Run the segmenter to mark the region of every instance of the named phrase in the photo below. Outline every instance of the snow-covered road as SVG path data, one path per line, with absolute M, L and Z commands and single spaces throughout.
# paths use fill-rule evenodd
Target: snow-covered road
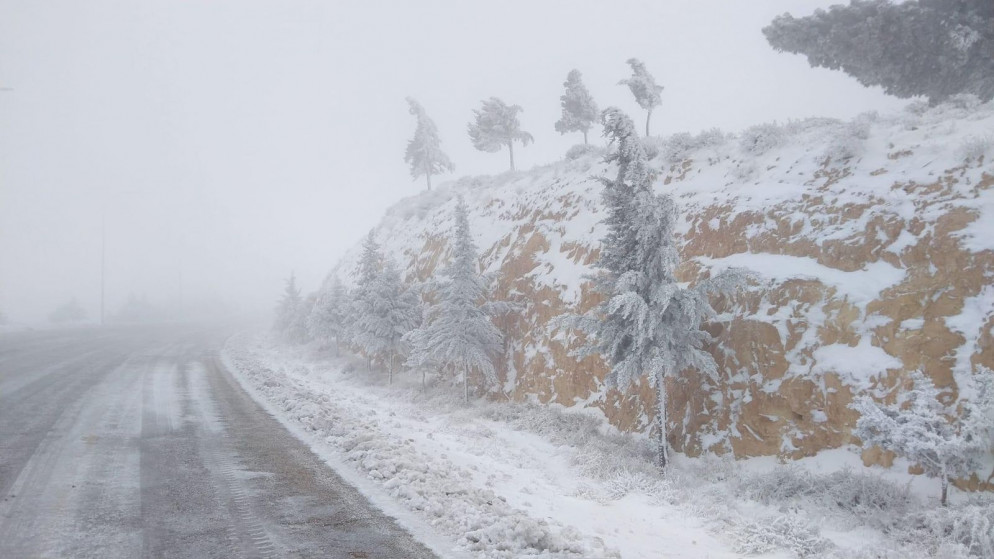
M 0 334 L 0 557 L 228 557 L 309 556 L 334 557 L 431 557 L 431 553 L 337 476 L 241 390 L 217 358 L 216 351 L 224 337 L 224 330 L 186 327 L 142 327 Z

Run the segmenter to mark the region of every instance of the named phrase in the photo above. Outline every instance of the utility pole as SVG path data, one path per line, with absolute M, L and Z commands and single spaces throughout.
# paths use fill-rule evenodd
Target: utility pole
M 100 322 L 101 326 L 104 325 L 105 313 L 105 257 L 106 249 L 105 220 L 105 214 L 102 212 L 101 225 L 101 281 L 100 310 Z

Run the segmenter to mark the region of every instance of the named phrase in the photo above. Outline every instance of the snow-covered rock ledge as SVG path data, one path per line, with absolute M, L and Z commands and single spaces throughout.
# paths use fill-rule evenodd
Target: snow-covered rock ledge
M 420 378 L 401 376 L 389 387 L 384 373 L 367 373 L 361 360 L 334 359 L 311 348 L 287 349 L 262 338 L 243 335 L 231 339 L 222 353 L 227 366 L 252 395 L 346 479 L 443 557 L 666 557 L 983 557 L 994 552 L 994 507 L 988 498 L 954 494 L 953 506 L 943 510 L 928 498 L 936 493 L 927 480 L 906 475 L 907 464 L 897 464 L 882 477 L 862 472 L 857 455 L 843 448 L 784 467 L 770 457 L 736 461 L 729 458 L 678 459 L 664 480 L 653 466 L 650 446 L 643 435 L 621 433 L 596 412 L 527 403 L 477 401 L 465 405 L 457 389 L 442 384 L 420 391 Z M 843 462 L 857 467 L 841 470 Z

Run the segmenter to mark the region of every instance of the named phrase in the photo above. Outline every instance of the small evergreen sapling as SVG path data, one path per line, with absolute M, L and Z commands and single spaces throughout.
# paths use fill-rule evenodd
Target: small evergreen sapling
M 523 111 L 522 107 L 515 105 L 508 105 L 495 96 L 483 101 L 481 109 L 474 111 L 474 122 L 468 124 L 468 132 L 475 148 L 481 151 L 492 153 L 498 151 L 505 146 L 509 149 L 510 165 L 510 170 L 515 171 L 513 144 L 517 141 L 526 146 L 533 141 L 532 135 L 522 130 L 517 114 Z
M 284 292 L 277 306 L 274 328 L 280 336 L 291 343 L 299 343 L 306 337 L 304 323 L 301 316 L 304 305 L 300 290 L 296 283 L 295 275 L 291 272 L 291 276 L 285 281 Z
M 462 373 L 465 400 L 469 398 L 468 378 L 471 372 L 479 372 L 490 385 L 498 383 L 494 359 L 501 350 L 502 336 L 487 312 L 486 296 L 487 292 L 482 276 L 478 273 L 478 255 L 470 232 L 467 207 L 460 196 L 455 211 L 455 234 L 453 240 L 452 259 L 444 272 L 445 279 L 439 282 L 437 291 L 438 303 L 430 309 L 423 325 L 408 336 L 412 346 L 408 362 L 413 366 L 425 367 L 429 365 L 454 368 Z
M 309 317 L 308 325 L 313 338 L 329 344 L 333 339 L 337 357 L 340 353 L 340 344 L 343 338 L 345 331 L 349 301 L 348 292 L 336 274 L 332 279 L 329 287 L 320 294 Z
M 371 230 L 364 241 L 361 256 L 355 272 L 356 280 L 356 286 L 352 293 L 352 299 L 348 311 L 348 324 L 346 331 L 349 342 L 360 351 L 364 352 L 367 358 L 367 371 L 371 370 L 372 354 L 366 351 L 363 342 L 368 339 L 370 333 L 364 330 L 363 317 L 373 312 L 372 305 L 372 289 L 382 267 L 383 259 L 379 244 L 375 240 L 374 231 Z
M 446 154 L 441 150 L 437 127 L 433 121 L 426 113 L 423 107 L 413 98 L 408 97 L 409 112 L 416 117 L 417 124 L 414 136 L 407 144 L 405 155 L 405 161 L 409 164 L 412 177 L 416 178 L 422 175 L 426 177 L 427 189 L 431 191 L 431 176 L 446 172 L 451 172 L 456 168 Z
M 369 356 L 386 361 L 389 375 L 389 382 L 392 383 L 397 356 L 405 354 L 406 344 L 403 337 L 418 325 L 420 314 L 419 302 L 415 294 L 405 286 L 396 265 L 392 260 L 387 260 L 382 269 L 376 276 L 367 293 L 367 312 L 357 317 L 360 333 L 357 342 Z
M 660 468 L 668 463 L 666 379 L 695 368 L 715 380 L 718 375 L 717 364 L 704 347 L 713 337 L 701 326 L 717 316 L 709 301 L 709 293 L 730 291 L 742 283 L 744 276 L 739 270 L 729 270 L 688 288 L 682 287 L 674 276 L 680 258 L 675 243 L 676 206 L 670 196 L 653 193 L 653 178 L 646 155 L 631 120 L 618 109 L 609 107 L 603 114 L 605 133 L 618 148 L 608 159 L 617 162 L 619 168 L 617 180 L 603 179 L 608 232 L 602 243 L 593 286 L 605 299 L 584 316 L 562 316 L 557 325 L 581 330 L 587 335 L 588 345 L 575 352 L 580 357 L 601 354 L 611 367 L 605 381 L 608 386 L 624 390 L 645 375 L 656 390 L 657 451 Z
M 569 73 L 564 84 L 565 92 L 560 98 L 562 111 L 560 120 L 555 123 L 555 130 L 563 134 L 571 132 L 582 132 L 584 140 L 584 145 L 588 145 L 588 133 L 593 124 L 597 121 L 599 115 L 597 106 L 582 80 L 582 76 L 579 70 L 573 69 Z
M 857 399 L 849 406 L 861 414 L 853 434 L 863 442 L 864 448 L 875 446 L 888 450 L 920 466 L 928 477 L 939 478 L 941 485 L 941 505 L 947 505 L 948 484 L 951 478 L 967 476 L 981 467 L 983 458 L 990 448 L 991 427 L 989 423 L 994 394 L 991 389 L 989 375 L 981 381 L 977 399 L 960 402 L 959 411 L 942 403 L 939 391 L 930 378 L 919 371 L 910 373 L 911 388 L 899 396 L 895 404 L 882 404 L 865 395 Z
M 650 122 L 652 113 L 655 107 L 661 104 L 661 98 L 660 94 L 664 88 L 656 84 L 654 77 L 648 72 L 643 62 L 635 58 L 631 58 L 626 62 L 631 66 L 633 73 L 632 77 L 619 82 L 619 85 L 627 85 L 634 96 L 639 106 L 647 111 L 645 131 L 646 138 L 650 135 Z

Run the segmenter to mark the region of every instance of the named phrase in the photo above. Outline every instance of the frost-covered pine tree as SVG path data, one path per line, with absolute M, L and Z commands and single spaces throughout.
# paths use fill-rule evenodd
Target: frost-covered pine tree
M 571 132 L 582 132 L 584 140 L 584 145 L 588 145 L 588 133 L 593 124 L 597 121 L 599 114 L 597 106 L 582 80 L 582 76 L 579 70 L 573 69 L 569 73 L 564 83 L 565 93 L 560 97 L 562 111 L 560 120 L 555 123 L 555 130 L 563 134 Z
M 668 463 L 666 379 L 696 368 L 716 381 L 718 375 L 717 364 L 704 347 L 713 339 L 701 326 L 717 317 L 709 301 L 709 293 L 730 291 L 744 281 L 743 273 L 732 269 L 687 288 L 681 286 L 674 275 L 679 262 L 675 229 L 678 214 L 671 196 L 653 193 L 653 177 L 644 150 L 630 118 L 615 107 L 603 112 L 605 133 L 617 147 L 609 158 L 618 164 L 618 177 L 614 180 L 603 179 L 608 233 L 602 241 L 594 287 L 605 299 L 584 316 L 564 317 L 556 322 L 561 326 L 579 329 L 587 335 L 588 345 L 576 352 L 578 356 L 601 354 L 611 367 L 605 381 L 608 386 L 624 390 L 645 375 L 656 390 L 657 410 L 656 418 L 658 460 L 662 468 Z
M 664 88 L 656 84 L 654 77 L 648 72 L 643 62 L 635 58 L 631 58 L 626 62 L 631 66 L 633 73 L 632 77 L 620 81 L 618 85 L 627 85 L 640 106 L 647 111 L 645 131 L 646 136 L 650 136 L 650 122 L 652 113 L 655 107 L 661 104 L 661 93 Z
M 375 240 L 374 231 L 370 230 L 363 244 L 361 256 L 355 272 L 356 282 L 351 294 L 352 298 L 348 311 L 348 322 L 346 333 L 349 340 L 359 351 L 363 351 L 367 358 L 367 370 L 371 370 L 372 354 L 366 353 L 361 341 L 369 334 L 363 330 L 362 317 L 373 312 L 371 298 L 371 291 L 382 266 L 383 257 L 379 245 Z
M 290 277 L 286 280 L 283 294 L 277 306 L 274 328 L 278 334 L 288 341 L 296 343 L 301 341 L 305 336 L 301 331 L 303 327 L 301 316 L 303 301 L 300 290 L 296 283 L 295 276 L 292 272 Z
M 478 268 L 477 250 L 471 236 L 466 204 L 460 196 L 455 211 L 455 233 L 453 240 L 452 259 L 444 271 L 444 280 L 440 282 L 437 291 L 438 303 L 430 309 L 422 327 L 411 332 L 409 339 L 412 346 L 409 362 L 412 366 L 425 367 L 431 365 L 441 367 L 451 366 L 462 374 L 465 400 L 469 398 L 469 374 L 479 372 L 491 386 L 497 383 L 494 359 L 501 349 L 502 337 L 486 310 L 487 289 Z
M 994 99 L 994 3 L 990 0 L 912 0 L 901 2 L 886 0 L 854 0 L 848 5 L 833 5 L 827 10 L 818 9 L 808 17 L 795 18 L 789 14 L 778 16 L 763 32 L 771 46 L 778 51 L 805 55 L 812 66 L 844 71 L 865 86 L 880 86 L 889 94 L 899 97 L 927 96 L 933 104 L 959 93 L 973 93 L 985 101 Z
M 911 388 L 899 396 L 895 404 L 882 404 L 867 396 L 858 397 L 850 406 L 861 414 L 853 434 L 863 442 L 864 448 L 875 446 L 888 450 L 920 466 L 926 475 L 941 480 L 941 505 L 946 506 L 950 478 L 967 476 L 982 466 L 984 457 L 990 448 L 991 427 L 987 423 L 990 419 L 994 396 L 989 379 L 982 383 L 976 400 L 960 402 L 958 414 L 956 408 L 942 403 L 940 390 L 936 388 L 931 379 L 920 371 L 910 373 Z
M 308 325 L 312 337 L 326 343 L 334 342 L 337 356 L 340 352 L 340 344 L 345 332 L 350 301 L 348 292 L 336 274 L 331 280 L 330 285 L 320 293 L 309 316 Z
M 427 189 L 431 191 L 431 176 L 446 172 L 451 172 L 456 168 L 446 154 L 441 150 L 437 127 L 431 118 L 427 114 L 422 105 L 412 98 L 408 97 L 409 112 L 416 117 L 417 124 L 414 136 L 407 144 L 405 155 L 405 161 L 409 164 L 412 177 L 416 178 L 422 175 L 426 177 Z
M 368 356 L 379 359 L 386 362 L 391 384 L 397 358 L 405 353 L 406 343 L 404 336 L 418 325 L 420 317 L 420 307 L 418 297 L 405 286 L 395 263 L 388 259 L 371 284 L 366 296 L 366 311 L 357 317 L 359 333 L 355 341 Z
M 481 109 L 473 111 L 475 118 L 468 126 L 468 131 L 475 148 L 481 151 L 493 153 L 504 147 L 508 147 L 510 160 L 510 170 L 515 171 L 513 145 L 517 140 L 526 146 L 533 141 L 532 135 L 522 130 L 517 114 L 523 111 L 522 107 L 515 105 L 508 105 L 495 96 L 483 101 Z

